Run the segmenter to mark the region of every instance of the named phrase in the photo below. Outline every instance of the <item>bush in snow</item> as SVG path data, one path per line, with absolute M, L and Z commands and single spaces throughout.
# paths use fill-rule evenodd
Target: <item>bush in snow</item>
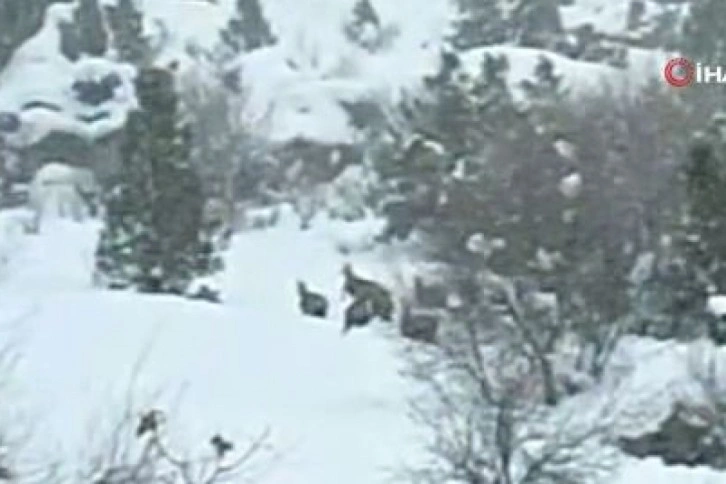
M 509 352 L 496 350 L 476 325 L 470 323 L 467 337 L 410 357 L 410 375 L 429 390 L 429 394 L 412 402 L 414 418 L 430 433 L 425 445 L 430 457 L 426 464 L 410 469 L 400 477 L 400 481 L 475 484 L 491 483 L 514 484 L 552 484 L 596 482 L 614 470 L 617 463 L 615 451 L 606 444 L 611 439 L 609 406 L 588 415 L 579 405 L 570 410 L 542 405 L 536 396 L 538 383 L 519 357 Z
M 331 217 L 348 221 L 360 220 L 366 216 L 372 205 L 372 196 L 375 184 L 377 180 L 374 173 L 362 165 L 350 165 L 328 186 L 325 203 L 328 208 L 328 213 Z
M 188 128 L 179 125 L 173 75 L 162 69 L 150 68 L 141 71 L 136 83 L 141 110 L 131 114 L 124 132 L 123 161 L 119 175 L 106 200 L 105 226 L 101 233 L 96 254 L 96 279 L 110 286 L 131 287 L 139 291 L 184 294 L 194 278 L 217 272 L 221 267 L 221 261 L 215 252 L 210 233 L 203 228 L 205 200 L 201 182 L 189 160 L 189 139 Z
M 28 195 L 28 204 L 35 215 L 34 232 L 38 231 L 45 220 L 56 218 L 65 218 L 80 221 L 97 214 L 95 200 L 98 194 L 98 188 L 93 174 L 90 170 L 74 167 L 60 163 L 49 163 L 38 170 L 29 186 Z
M 208 442 L 209 456 L 196 459 L 176 454 L 170 447 L 166 433 L 166 417 L 161 411 L 155 409 L 142 412 L 136 423 L 127 418 L 116 428 L 111 443 L 113 447 L 98 457 L 88 481 L 94 484 L 218 484 L 224 482 L 238 482 L 242 479 L 247 480 L 253 472 L 252 468 L 260 454 L 269 450 L 268 436 L 269 432 L 265 431 L 243 449 L 238 448 L 235 443 L 218 434 L 213 435 Z

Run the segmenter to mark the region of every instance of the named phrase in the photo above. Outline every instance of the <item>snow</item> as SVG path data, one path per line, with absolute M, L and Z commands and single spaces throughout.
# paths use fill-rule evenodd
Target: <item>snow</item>
M 556 75 L 562 76 L 563 87 L 567 88 L 572 96 L 577 97 L 608 89 L 614 94 L 632 95 L 660 76 L 665 54 L 657 52 L 637 51 L 626 70 L 602 64 L 577 61 L 555 53 L 539 49 L 507 46 L 493 46 L 470 50 L 462 58 L 465 70 L 473 74 L 479 72 L 484 55 L 503 56 L 508 59 L 509 65 L 507 80 L 516 99 L 522 99 L 524 95 L 520 87 L 523 80 L 534 80 L 534 72 L 542 56 L 553 63 Z
M 630 0 L 576 0 L 573 5 L 561 6 L 560 11 L 564 29 L 571 30 L 589 24 L 593 26 L 595 31 L 603 34 L 616 35 L 621 35 L 627 32 L 628 16 Z M 662 5 L 653 0 L 644 0 L 645 8 L 642 21 L 647 24 L 669 9 L 678 9 L 683 7 Z
M 289 209 L 274 228 L 242 232 L 233 239 L 221 285 L 224 302 L 220 305 L 161 296 L 94 290 L 90 276 L 98 224 L 52 220 L 37 237 L 11 230 L 13 223 L 22 224 L 19 212 L 3 211 L 2 242 L 8 256 L 0 284 L 1 326 L 22 356 L 7 389 L 15 404 L 10 415 L 0 415 L 18 433 L 32 422 L 43 434 L 32 434 L 28 444 L 37 457 L 65 456 L 72 463 L 86 464 L 125 409 L 131 391 L 137 412 L 152 406 L 166 410 L 175 441 L 183 451 L 200 452 L 211 434 L 219 431 L 229 438 L 247 438 L 269 427 L 275 454 L 259 483 L 337 484 L 341 482 L 368 484 L 387 482 L 397 466 L 420 459 L 422 434 L 407 417 L 407 398 L 413 394 L 412 384 L 402 379 L 400 351 L 405 345 L 383 321 L 341 337 L 343 304 L 341 266 L 351 261 L 356 272 L 396 288 L 413 269 L 409 246 L 369 249 L 379 222 L 370 218 L 353 223 L 316 219 L 310 229 L 302 232 Z M 617 415 L 614 427 L 621 436 L 655 428 L 676 398 L 699 398 L 689 370 L 698 357 L 717 354 L 726 360 L 726 353 L 703 342 L 683 344 L 626 338 L 617 350 L 602 386 L 566 402 L 561 411 L 587 408 L 578 418 L 589 419 L 614 401 Z M 627 459 L 612 484 L 641 482 L 644 477 L 668 484 L 726 482 L 726 475 L 706 469 L 666 468 L 658 460 Z M 297 278 L 329 297 L 332 311 L 327 321 L 300 316 L 294 289 Z M 342 254 L 337 248 L 355 243 L 361 247 Z
M 32 437 L 30 446 L 42 456 L 60 452 L 72 458 L 83 456 L 84 445 L 99 444 L 103 429 L 109 429 L 123 409 L 135 365 L 144 357 L 134 391 L 139 404 L 149 404 L 171 411 L 170 420 L 179 424 L 180 441 L 205 444 L 211 433 L 220 431 L 230 438 L 254 434 L 269 426 L 278 460 L 260 483 L 337 484 L 341 482 L 368 484 L 385 481 L 389 471 L 405 459 L 417 434 L 406 415 L 406 387 L 397 372 L 396 341 L 384 336 L 392 330 L 381 325 L 341 336 L 340 264 L 346 259 L 334 251 L 340 239 L 329 236 L 345 231 L 322 227 L 294 236 L 295 226 L 284 222 L 277 228 L 243 234 L 233 244 L 222 289 L 228 300 L 223 306 L 168 297 L 139 296 L 131 293 L 94 291 L 90 275 L 97 226 L 56 220 L 45 227 L 41 235 L 26 238 L 15 246 L 0 292 L 3 327 L 11 323 L 21 338 L 22 363 L 17 369 L 13 389 L 15 399 L 44 431 Z M 298 314 L 294 283 L 298 276 L 328 295 L 335 310 L 329 321 L 310 319 Z M 371 258 L 354 263 L 365 274 L 391 260 Z M 351 238 L 371 232 L 370 221 L 352 227 Z M 162 395 L 151 401 L 156 391 Z
M 726 295 L 714 295 L 709 297 L 708 304 L 709 310 L 715 315 L 721 317 L 726 315 Z
M 276 142 L 301 137 L 328 143 L 348 143 L 355 138 L 340 102 L 366 98 L 395 101 L 401 93 L 418 87 L 422 77 L 436 70 L 440 46 L 452 14 L 451 4 L 443 0 L 428 3 L 424 10 L 416 0 L 403 0 L 394 4 L 380 1 L 374 3 L 382 23 L 398 32 L 390 48 L 374 53 L 363 51 L 346 40 L 342 27 L 351 17 L 354 0 L 335 2 L 323 0 L 302 4 L 288 0 L 274 0 L 264 4 L 265 13 L 280 41 L 275 45 L 243 56 L 230 66 L 239 68 L 252 93 L 249 108 L 260 121 L 253 126 Z M 22 131 L 8 138 L 11 143 L 27 146 L 53 131 L 71 132 L 95 140 L 120 127 L 135 104 L 131 82 L 135 74 L 133 68 L 104 59 L 82 59 L 73 64 L 59 55 L 59 35 L 57 24 L 70 15 L 72 4 L 56 4 L 50 7 L 42 30 L 20 47 L 0 77 L 0 111 L 18 112 L 27 102 L 40 101 L 59 106 L 59 112 L 36 108 L 21 113 Z M 189 46 L 211 50 L 219 41 L 219 32 L 234 11 L 234 0 L 179 2 L 172 0 L 144 0 L 142 7 L 146 14 L 145 27 L 159 47 L 158 64 L 164 65 L 173 60 L 178 61 L 182 72 L 192 72 L 204 68 L 188 54 Z M 667 54 L 630 48 L 630 66 L 625 71 L 599 64 L 581 62 L 534 49 L 519 49 L 501 46 L 472 51 L 466 56 L 476 68 L 483 51 L 507 54 L 513 67 L 509 75 L 512 85 L 531 77 L 540 55 L 548 56 L 565 75 L 567 84 L 580 94 L 607 86 L 630 93 L 659 75 Z M 569 7 L 561 7 L 566 25 L 597 19 L 601 28 L 620 29 L 627 9 L 627 1 L 581 0 Z M 74 80 L 89 77 L 89 70 L 97 77 L 115 71 L 124 83 L 102 107 L 90 109 L 74 100 L 70 87 Z M 89 124 L 78 118 L 103 111 L 109 117 Z M 648 3 L 649 12 L 656 8 Z
M 726 476 L 724 473 L 702 468 L 695 469 L 682 466 L 674 466 L 668 467 L 664 466 L 660 460 L 655 458 L 650 458 L 640 461 L 633 459 L 624 465 L 618 477 L 609 484 L 628 484 L 645 482 L 649 482 L 661 484 L 722 484 L 726 483 Z
M 389 482 L 389 472 L 406 461 L 418 460 L 423 437 L 408 419 L 406 401 L 412 388 L 398 373 L 402 343 L 392 326 L 379 322 L 341 337 L 344 298 L 341 289 L 341 266 L 350 261 L 356 273 L 379 281 L 399 294 L 407 294 L 414 272 L 425 273 L 409 245 L 376 246 L 374 238 L 382 222 L 368 217 L 353 223 L 315 218 L 310 229 L 302 231 L 291 207 L 283 207 L 277 226 L 237 234 L 227 255 L 227 270 L 219 281 L 223 305 L 94 289 L 91 273 L 98 224 L 49 220 L 37 236 L 25 233 L 33 215 L 24 209 L 0 212 L 0 326 L 23 357 L 4 393 L 14 406 L 0 413 L 0 423 L 16 431 L 35 430 L 27 444 L 38 460 L 62 456 L 69 465 L 85 465 L 122 412 L 132 390 L 138 412 L 149 404 L 169 411 L 176 442 L 185 450 L 197 451 L 215 431 L 233 439 L 254 434 L 269 426 L 278 456 L 259 482 L 263 484 L 371 484 Z M 355 135 L 339 102 L 367 98 L 394 100 L 402 91 L 416 89 L 423 75 L 434 71 L 452 7 L 446 0 L 429 1 L 424 9 L 419 0 L 372 1 L 385 26 L 396 26 L 398 33 L 390 49 L 370 54 L 346 42 L 341 27 L 350 17 L 354 0 L 269 0 L 263 6 L 281 43 L 238 58 L 230 67 L 237 67 L 251 90 L 250 108 L 260 121 L 256 127 L 275 142 L 302 136 L 327 143 L 350 142 Z M 0 112 L 18 112 L 23 129 L 7 139 L 17 145 L 27 145 L 58 129 L 95 139 L 121 127 L 135 103 L 132 86 L 134 68 L 105 59 L 65 60 L 58 52 L 58 22 L 70 16 L 68 4 L 50 6 L 42 30 L 17 50 L 0 76 Z M 702 342 L 685 344 L 627 337 L 618 348 L 603 385 L 570 400 L 563 409 L 579 408 L 585 422 L 617 396 L 615 429 L 623 436 L 654 429 L 667 414 L 674 399 L 701 397 L 689 371 L 697 356 L 725 355 Z M 542 50 L 499 46 L 475 50 L 463 56 L 467 68 L 478 69 L 483 53 L 504 54 L 510 61 L 509 84 L 516 88 L 523 79 L 531 79 L 540 56 L 549 57 L 575 96 L 606 87 L 629 94 L 659 76 L 668 53 L 630 48 L 628 69 L 577 61 Z M 185 52 L 190 45 L 211 49 L 233 9 L 234 0 L 204 1 L 144 0 L 147 28 L 163 44 L 159 64 L 178 60 L 182 71 L 193 73 L 204 69 Z M 726 484 L 726 474 L 710 470 L 665 466 L 657 459 L 628 459 L 611 484 L 651 481 L 666 484 Z M 627 0 L 579 0 L 561 8 L 566 29 L 592 22 L 598 32 L 616 35 L 626 32 Z M 123 83 L 103 105 L 92 109 L 76 101 L 70 86 L 77 80 L 99 78 L 113 71 Z M 332 307 L 327 321 L 299 315 L 295 285 L 298 278 L 328 297 Z M 110 117 L 90 125 L 77 120 L 100 109 Z M 59 110 L 21 108 L 38 101 L 58 106 Z M 711 300 L 713 312 L 724 313 L 726 305 L 719 295 Z M 563 181 L 568 192 L 581 182 L 574 173 Z M 652 18 L 661 7 L 647 1 L 646 18 Z M 482 241 L 472 237 L 472 249 L 480 250 Z

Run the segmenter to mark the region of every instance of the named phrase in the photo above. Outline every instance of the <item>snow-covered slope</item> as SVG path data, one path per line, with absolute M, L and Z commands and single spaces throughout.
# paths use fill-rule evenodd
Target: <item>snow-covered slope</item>
M 414 449 L 416 432 L 406 418 L 406 385 L 397 374 L 396 341 L 383 337 L 385 328 L 368 328 L 342 337 L 339 307 L 328 321 L 301 317 L 296 309 L 295 276 L 306 276 L 309 283 L 327 292 L 337 306 L 339 260 L 324 233 L 297 238 L 284 228 L 241 236 L 230 254 L 230 270 L 225 284 L 229 304 L 220 306 L 162 297 L 146 297 L 122 293 L 94 292 L 88 278 L 97 226 L 58 222 L 46 225 L 40 236 L 27 238 L 14 253 L 0 292 L 3 331 L 10 327 L 22 357 L 12 387 L 13 419 L 19 431 L 31 420 L 35 429 L 29 444 L 35 456 L 63 454 L 75 462 L 83 451 L 96 451 L 121 416 L 136 365 L 141 365 L 134 390 L 138 405 L 150 405 L 170 411 L 170 427 L 184 444 L 204 446 L 214 431 L 234 438 L 248 437 L 270 426 L 276 461 L 260 482 L 287 484 L 384 483 L 392 469 Z M 20 408 L 26 418 L 16 418 Z
M 665 52 L 637 50 L 630 51 L 630 62 L 627 68 L 618 68 L 599 63 L 577 61 L 558 54 L 537 49 L 506 46 L 495 46 L 471 50 L 463 56 L 464 66 L 472 73 L 478 73 L 484 55 L 503 56 L 509 61 L 508 81 L 515 95 L 520 94 L 519 88 L 524 80 L 532 79 L 534 71 L 541 59 L 546 57 L 554 66 L 556 75 L 562 76 L 563 84 L 573 96 L 589 94 L 607 89 L 614 94 L 627 95 L 634 94 L 660 76 L 663 65 L 669 57 Z
M 228 256 L 229 269 L 223 283 L 227 299 L 222 306 L 170 298 L 92 290 L 89 275 L 97 225 L 58 221 L 46 224 L 38 237 L 5 230 L 14 243 L 4 246 L 11 254 L 0 289 L 3 339 L 23 357 L 3 391 L 13 405 L 0 411 L 0 425 L 21 434 L 31 432 L 24 448 L 33 459 L 19 463 L 22 470 L 64 455 L 67 465 L 89 465 L 94 452 L 101 452 L 132 397 L 133 412 L 158 407 L 167 411 L 172 438 L 181 451 L 202 453 L 210 435 L 218 431 L 244 445 L 244 440 L 269 426 L 274 447 L 253 469 L 262 484 L 372 484 L 390 482 L 392 470 L 421 458 L 423 437 L 407 418 L 406 401 L 413 387 L 399 376 L 401 340 L 383 323 L 341 337 L 340 264 L 349 259 L 363 272 L 385 278 L 409 263 L 397 250 L 339 254 L 338 246 L 366 246 L 374 227 L 368 222 L 346 225 L 318 223 L 311 230 L 302 232 L 284 218 L 278 227 L 238 235 Z M 639 430 L 650 428 L 667 413 L 670 400 L 689 390 L 688 362 L 707 347 L 625 340 L 607 381 L 618 382 L 619 426 L 637 425 Z M 726 482 L 726 475 L 711 470 L 664 466 L 658 459 L 628 460 L 610 484 L 628 484 L 646 480 L 666 484 L 717 484 Z M 328 320 L 315 320 L 298 315 L 293 283 L 299 277 L 330 297 L 334 309 Z M 569 403 L 591 409 L 610 403 L 596 392 Z M 19 219 L 13 214 L 3 214 L 7 227 Z

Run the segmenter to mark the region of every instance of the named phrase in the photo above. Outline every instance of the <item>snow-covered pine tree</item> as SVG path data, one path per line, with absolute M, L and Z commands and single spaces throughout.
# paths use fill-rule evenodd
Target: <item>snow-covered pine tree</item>
M 504 42 L 507 38 L 509 28 L 501 10 L 499 0 L 457 0 L 458 16 L 453 25 L 453 31 L 450 37 L 451 44 L 458 50 L 465 50 Z
M 726 65 L 726 35 L 723 29 L 721 20 L 726 16 L 726 2 L 719 0 L 700 0 L 690 5 L 689 15 L 684 24 L 683 33 L 680 49 L 683 53 L 696 61 L 714 65 Z
M 101 234 L 96 254 L 96 272 L 98 281 L 113 287 L 130 287 L 142 292 L 184 294 L 196 278 L 210 275 L 221 269 L 221 261 L 215 253 L 210 235 L 203 226 L 204 197 L 201 182 L 189 159 L 189 128 L 180 126 L 177 108 L 178 101 L 172 73 L 158 68 L 146 68 L 141 70 L 135 85 L 141 110 L 131 114 L 124 131 L 124 141 L 121 150 L 123 160 L 119 175 L 107 198 L 105 226 Z
M 276 39 L 260 5 L 259 0 L 237 0 L 236 5 L 236 16 L 229 21 L 227 27 L 221 31 L 220 35 L 223 43 L 235 54 L 252 51 L 275 43 Z
M 698 269 L 702 276 L 721 294 L 726 293 L 726 260 L 723 255 L 726 251 L 726 217 L 723 210 L 726 205 L 726 193 L 723 188 L 726 183 L 726 158 L 724 154 L 726 147 L 726 116 L 722 115 L 715 117 L 707 133 L 699 133 L 693 143 L 686 173 L 687 180 L 688 212 L 687 236 L 683 237 L 686 244 L 689 263 Z
M 374 52 L 390 44 L 391 40 L 397 33 L 395 26 L 384 26 L 381 21 L 378 14 L 370 0 L 357 0 L 353 8 L 351 19 L 344 25 L 344 33 L 348 40 L 354 44 L 370 52 Z
M 373 46 L 371 40 L 376 37 L 376 32 L 380 29 L 381 25 L 379 17 L 373 6 L 369 0 L 357 0 L 353 9 L 353 18 L 345 27 L 344 31 L 350 41 L 366 49 L 372 49 Z
M 509 37 L 519 46 L 545 48 L 553 44 L 557 35 L 562 33 L 563 29 L 559 11 L 560 2 L 556 0 L 520 0 L 510 3 L 508 18 L 510 27 Z
M 74 12 L 73 23 L 60 24 L 61 40 L 60 50 L 66 58 L 75 61 L 83 54 L 94 56 L 103 56 L 108 46 L 108 36 L 102 12 L 97 0 L 81 0 Z
M 77 9 L 76 9 L 74 17 L 79 30 L 81 43 L 81 52 L 93 56 L 104 56 L 108 45 L 108 36 L 102 12 L 97 0 L 81 0 Z
M 105 6 L 109 27 L 112 34 L 112 47 L 116 50 L 117 60 L 140 66 L 146 65 L 150 62 L 151 52 L 147 38 L 144 33 L 143 14 L 137 7 L 134 0 L 118 0 L 117 4 Z
M 224 62 L 246 52 L 250 52 L 260 48 L 275 44 L 278 40 L 273 33 L 270 25 L 266 18 L 258 0 L 237 0 L 236 7 L 236 15 L 230 19 L 225 28 L 220 31 L 221 48 L 215 53 L 218 61 Z M 221 74 L 225 87 L 236 93 L 241 93 L 239 74 L 237 69 L 232 70 Z

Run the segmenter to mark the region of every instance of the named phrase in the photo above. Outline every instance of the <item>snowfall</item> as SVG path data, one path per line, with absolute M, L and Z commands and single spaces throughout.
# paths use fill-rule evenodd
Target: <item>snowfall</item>
M 15 464 L 23 471 L 60 459 L 81 466 L 109 448 L 108 438 L 128 410 L 164 409 L 176 451 L 193 455 L 206 452 L 208 437 L 218 432 L 242 445 L 268 428 L 271 444 L 249 476 L 261 484 L 375 484 L 396 481 L 395 470 L 424 458 L 425 435 L 408 418 L 408 400 L 416 389 L 399 374 L 404 364 L 401 354 L 415 344 L 403 341 L 393 328 L 382 323 L 342 335 L 341 265 L 351 261 L 361 272 L 392 285 L 416 263 L 403 247 L 381 248 L 372 243 L 376 221 L 346 223 L 321 220 L 305 232 L 285 216 L 276 227 L 238 233 L 226 254 L 226 268 L 221 283 L 223 304 L 95 290 L 90 275 L 98 227 L 95 222 L 46 221 L 37 236 L 24 233 L 22 211 L 0 212 L 0 309 L 2 392 L 6 405 L 0 411 L 0 426 L 21 442 L 25 458 Z M 350 11 L 353 1 L 314 0 L 303 6 L 295 0 L 272 0 L 264 5 L 281 42 L 238 61 L 252 94 L 250 109 L 273 114 L 264 134 L 278 141 L 301 135 L 327 142 L 347 142 L 354 136 L 338 101 L 363 96 L 395 97 L 433 68 L 449 11 L 444 0 L 430 1 L 423 10 L 417 0 L 373 1 L 383 20 L 400 28 L 394 49 L 374 56 L 346 46 L 337 26 Z M 18 146 L 33 143 L 51 131 L 73 132 L 94 139 L 120 126 L 135 102 L 130 87 L 133 69 L 108 59 L 81 59 L 73 64 L 58 56 L 58 23 L 70 15 L 67 4 L 50 7 L 42 30 L 20 47 L 0 76 L 0 111 L 19 113 L 22 127 L 7 139 Z M 640 428 L 654 425 L 667 411 L 671 400 L 688 388 L 687 363 L 693 355 L 716 351 L 699 341 L 689 346 L 640 340 L 625 340 L 608 371 L 625 376 L 619 382 L 623 409 L 649 409 L 651 420 L 637 423 Z M 666 53 L 631 50 L 632 66 L 624 70 L 574 61 L 538 50 L 497 47 L 490 50 L 507 55 L 512 66 L 509 79 L 513 87 L 531 74 L 540 54 L 549 56 L 572 89 L 583 92 L 605 85 L 625 92 L 656 77 Z M 150 30 L 167 25 L 162 61 L 180 60 L 184 74 L 204 78 L 204 74 L 184 52 L 190 44 L 206 46 L 229 16 L 231 0 L 213 3 L 148 0 L 144 3 Z M 663 466 L 658 459 L 625 461 L 611 483 L 726 484 L 726 475 L 710 470 Z M 568 27 L 589 21 L 611 34 L 624 30 L 626 0 L 579 0 L 562 11 Z M 99 124 L 78 122 L 79 116 L 94 115 L 72 97 L 71 82 L 109 73 L 118 73 L 123 82 L 104 105 L 94 108 L 109 113 Z M 332 300 L 332 311 L 326 321 L 300 316 L 294 283 L 301 278 Z M 22 109 L 37 101 L 58 106 L 59 110 Z M 469 61 L 476 66 L 482 52 L 472 52 Z M 647 1 L 649 13 L 662 7 Z

